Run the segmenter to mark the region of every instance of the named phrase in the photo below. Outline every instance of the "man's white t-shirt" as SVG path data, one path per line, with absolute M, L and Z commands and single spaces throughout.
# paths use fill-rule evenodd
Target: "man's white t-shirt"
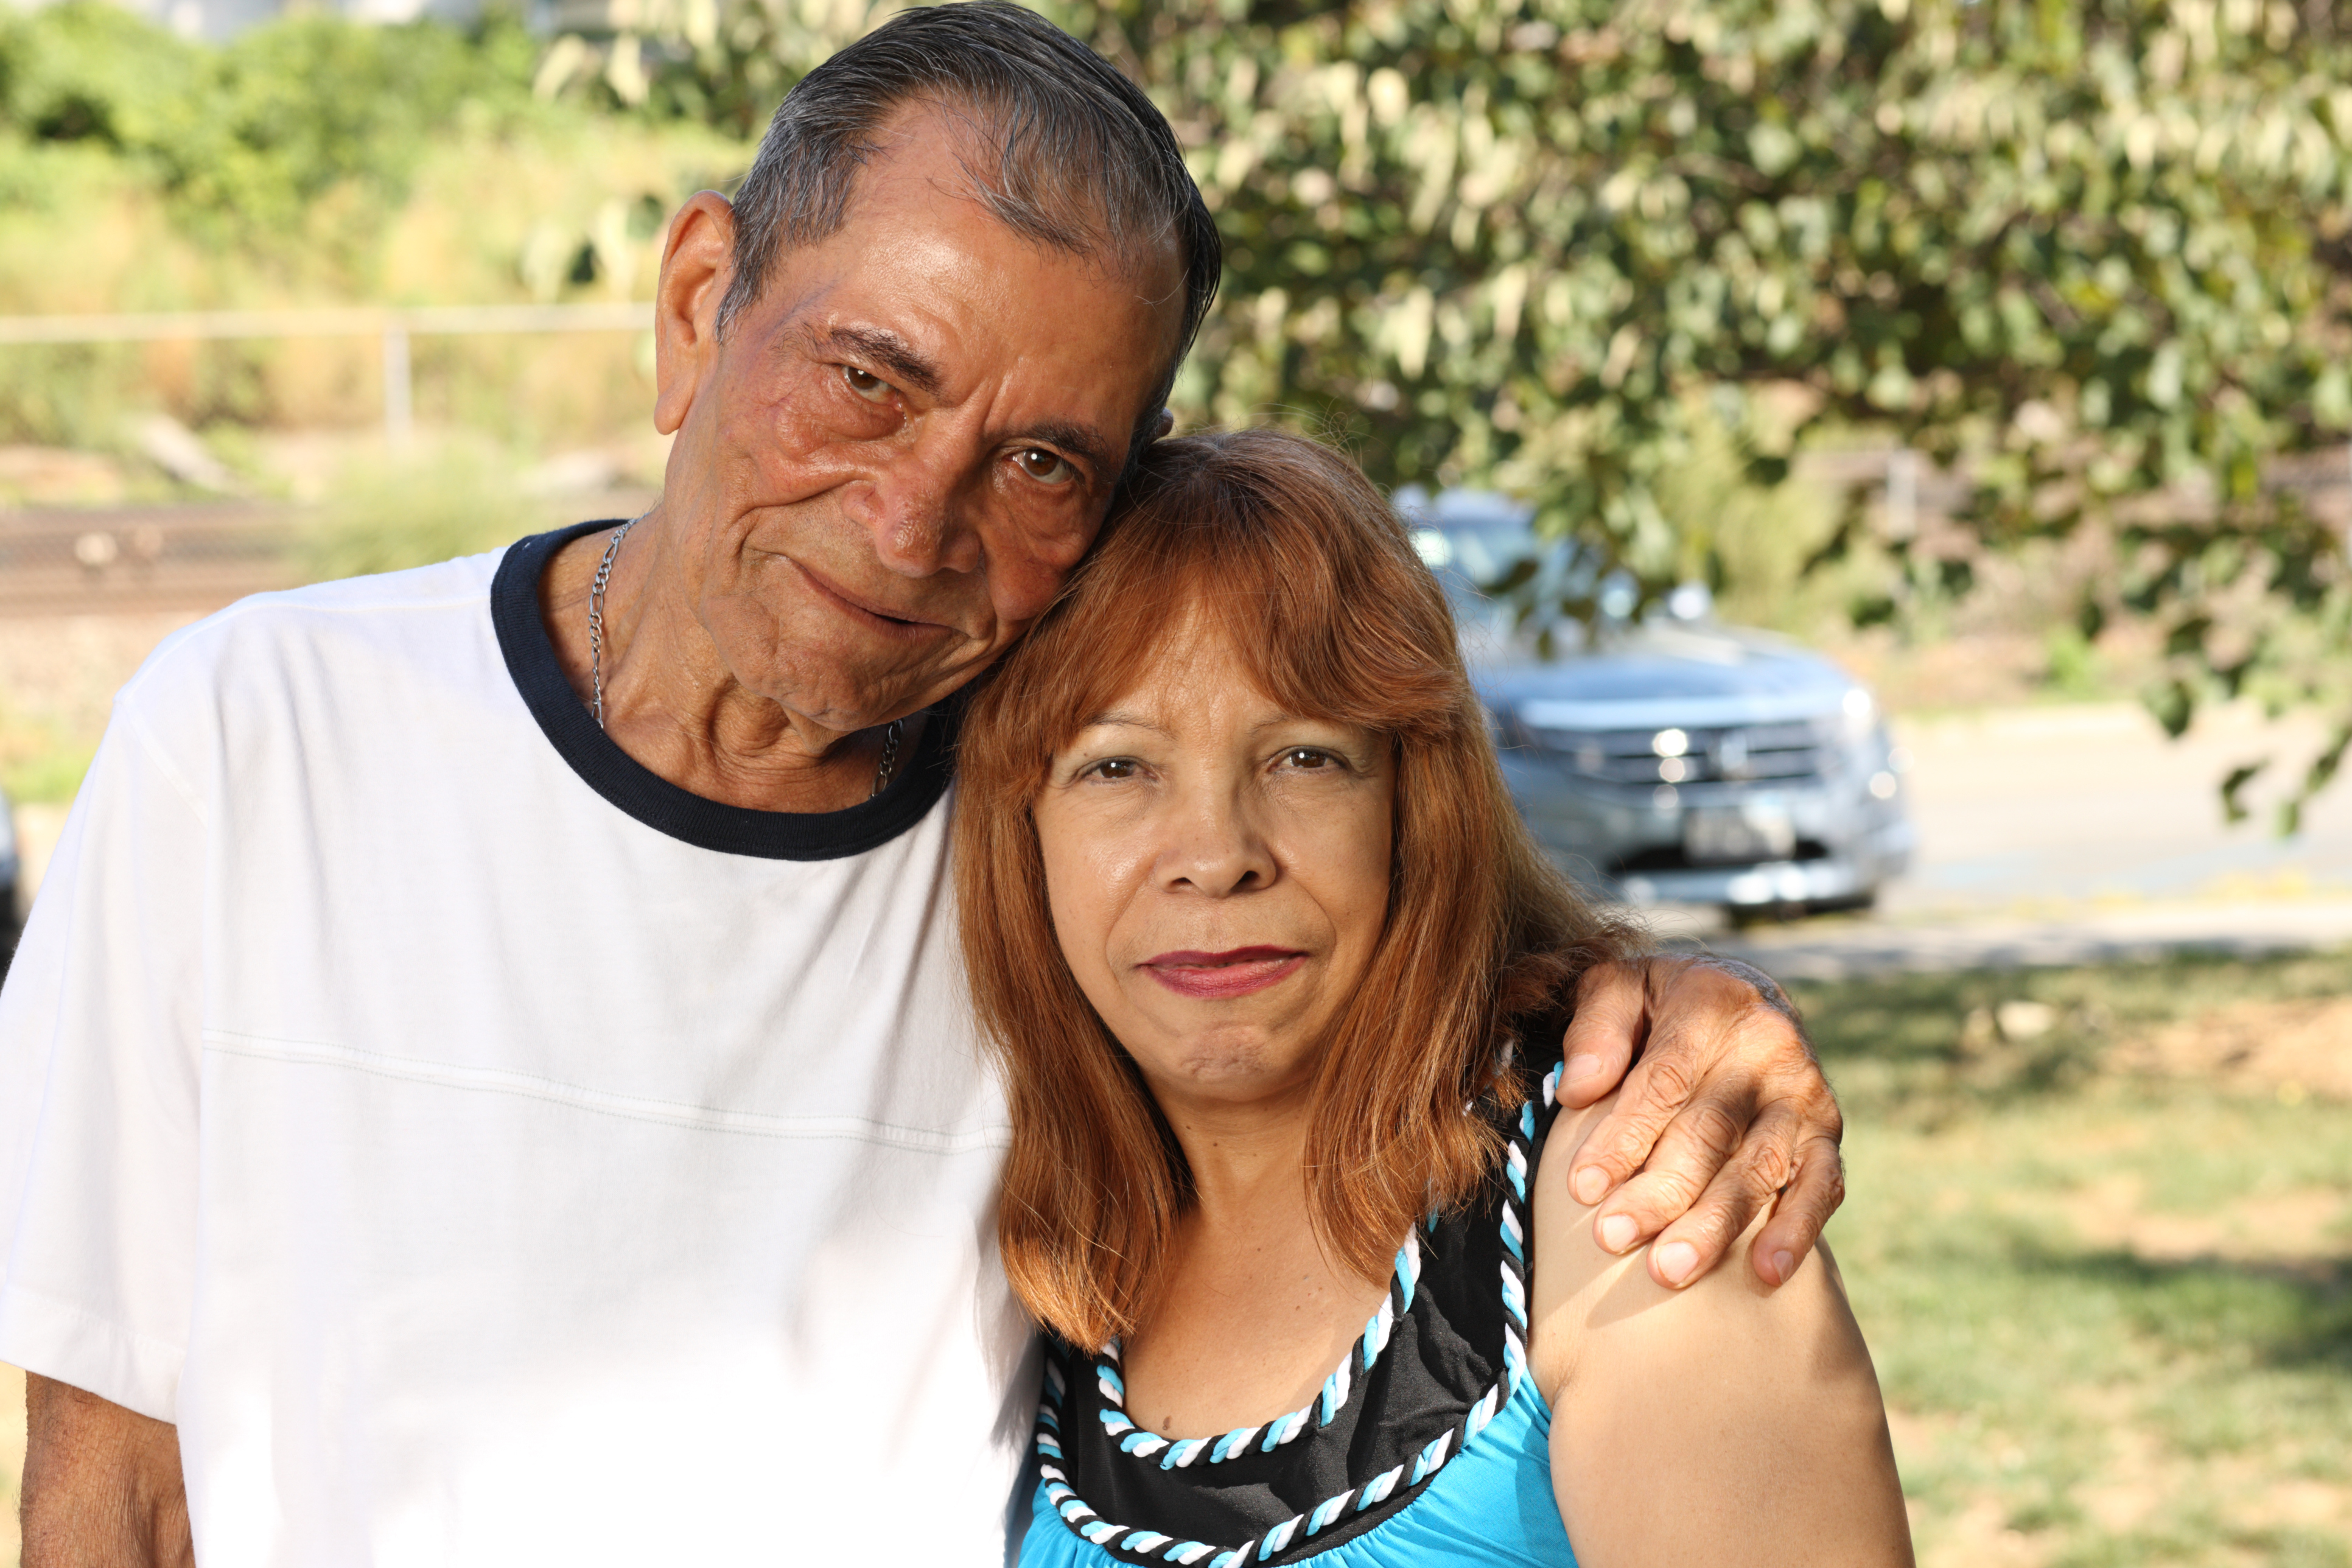
M 172 637 L 123 690 L 0 995 L 0 1358 L 178 1426 L 199 1561 L 210 1568 L 252 1565 L 786 1563 L 833 1560 L 999 1564 L 1034 1394 L 1032 1336 L 996 1266 L 991 1206 L 1006 1125 L 963 1000 L 946 873 L 949 721 L 938 720 L 882 797 L 842 813 L 795 816 L 723 806 L 670 786 L 607 742 L 562 678 L 537 607 L 538 573 L 572 529 L 485 558 L 248 600 Z

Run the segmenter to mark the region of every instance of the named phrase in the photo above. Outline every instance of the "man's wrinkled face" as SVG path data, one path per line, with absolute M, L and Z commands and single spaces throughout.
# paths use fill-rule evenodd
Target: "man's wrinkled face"
M 1182 306 L 1181 268 L 1172 243 L 1157 258 L 1076 257 L 1024 240 L 973 200 L 952 121 L 922 109 L 903 115 L 864 169 L 847 222 L 827 240 L 783 253 L 760 300 L 683 370 L 665 365 L 665 407 L 677 406 L 669 380 L 692 374 L 665 496 L 699 618 L 736 681 L 822 728 L 843 733 L 919 710 L 964 684 L 1001 654 L 1043 610 L 1095 537 L 1139 423 L 1176 347 Z

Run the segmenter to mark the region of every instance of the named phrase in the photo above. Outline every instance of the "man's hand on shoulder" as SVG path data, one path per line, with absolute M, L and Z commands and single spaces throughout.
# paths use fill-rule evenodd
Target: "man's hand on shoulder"
M 1564 1045 L 1563 1103 L 1581 1109 L 1623 1085 L 1616 1105 L 1585 1140 L 1569 1178 L 1580 1204 L 1601 1204 L 1593 1234 L 1604 1249 L 1621 1255 L 1652 1239 L 1650 1273 L 1663 1286 L 1685 1286 L 1716 1266 L 1760 1211 L 1774 1209 L 1749 1248 L 1758 1279 L 1776 1287 L 1795 1274 L 1843 1197 L 1841 1113 L 1792 1007 L 1771 979 L 1742 963 L 1710 957 L 1655 956 L 1597 967 L 1584 975 Z
M 23 1568 L 192 1568 L 194 1561 L 175 1427 L 54 1380 L 32 1374 L 27 1380 L 27 1448 L 22 1497 Z

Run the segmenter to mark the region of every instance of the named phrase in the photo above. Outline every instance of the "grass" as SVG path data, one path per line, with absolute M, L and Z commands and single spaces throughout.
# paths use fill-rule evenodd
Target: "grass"
M 26 718 L 0 706 L 0 790 L 17 804 L 68 805 L 72 800 L 95 755 L 96 740 L 69 733 L 53 721 Z
M 520 491 L 511 463 L 481 444 L 451 440 L 441 442 L 428 461 L 359 463 L 346 471 L 293 543 L 294 565 L 300 580 L 310 582 L 402 570 L 488 551 L 569 519 L 569 510 Z
M 1886 1391 L 1924 1563 L 2352 1564 L 2352 1107 L 2254 1076 L 2165 1076 L 2120 1067 L 2134 1037 L 2219 1011 L 2352 994 L 2352 953 L 2253 963 L 2199 960 L 2042 973 L 1917 976 L 1804 988 L 1800 995 L 1849 1112 L 1850 1199 L 1832 1231 Z M 2017 1045 L 1989 1038 L 1982 1020 L 2003 1001 L 2050 1005 L 2047 1032 Z

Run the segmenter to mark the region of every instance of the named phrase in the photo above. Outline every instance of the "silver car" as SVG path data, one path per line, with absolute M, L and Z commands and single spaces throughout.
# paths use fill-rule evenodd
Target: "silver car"
M 1670 596 L 1665 613 L 1633 619 L 1631 584 L 1584 578 L 1573 547 L 1538 543 L 1525 509 L 1492 494 L 1453 490 L 1430 500 L 1409 492 L 1399 495 L 1418 547 L 1454 598 L 1475 679 L 1501 742 L 1504 770 L 1527 822 L 1565 870 L 1599 891 L 1636 903 L 1715 904 L 1738 916 L 1866 906 L 1909 862 L 1916 837 L 1904 801 L 1903 765 L 1872 694 L 1830 660 L 1770 635 L 1714 624 L 1705 589 L 1693 584 Z M 1517 569 L 1534 570 L 1538 593 L 1592 593 L 1603 613 L 1598 630 L 1561 627 L 1559 657 L 1546 659 L 1509 610 L 1483 591 Z

